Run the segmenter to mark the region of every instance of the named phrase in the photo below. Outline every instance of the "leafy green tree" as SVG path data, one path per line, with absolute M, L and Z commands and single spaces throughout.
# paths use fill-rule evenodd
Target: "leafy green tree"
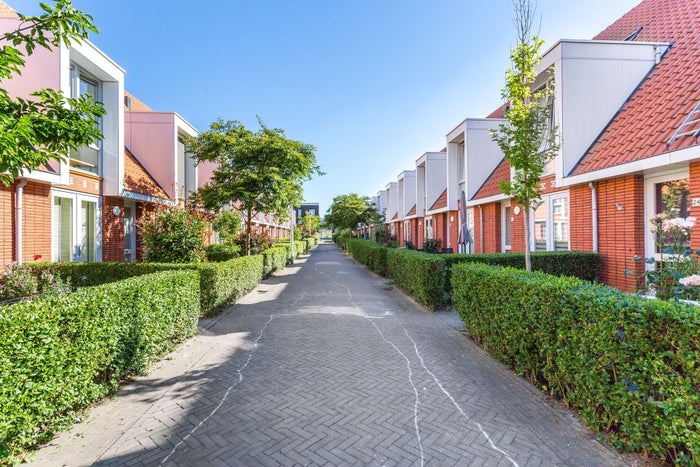
M 301 219 L 301 223 L 302 232 L 305 237 L 309 237 L 313 236 L 316 232 L 320 225 L 320 217 L 316 215 L 307 214 Z
M 207 223 L 202 214 L 190 207 L 183 209 L 176 207 L 168 207 L 156 213 L 153 218 L 144 220 L 141 226 L 143 234 L 146 261 L 153 262 L 177 263 L 198 262 L 203 261 L 206 256 L 204 238 L 207 227 Z
M 240 214 L 229 210 L 222 210 L 215 216 L 213 224 L 215 229 L 224 244 L 231 245 L 235 244 L 239 234 L 242 220 Z
M 72 98 L 64 96 L 60 90 L 43 89 L 33 92 L 30 98 L 11 97 L 6 89 L 0 87 L 0 183 L 8 186 L 25 170 L 36 169 L 51 160 L 65 160 L 70 151 L 103 138 L 95 120 L 105 114 L 104 108 L 91 97 L 83 96 Z M 43 14 L 39 16 L 26 16 L 18 14 L 20 22 L 16 30 L 0 35 L 0 84 L 11 78 L 17 79 L 26 63 L 26 59 L 38 46 L 51 51 L 62 43 L 69 46 L 87 38 L 90 31 L 97 32 L 91 16 L 73 7 L 70 0 L 56 0 L 54 7 L 41 3 Z
M 322 174 L 316 161 L 315 146 L 287 138 L 283 130 L 268 128 L 259 120 L 259 131 L 251 131 L 238 121 L 226 121 L 219 119 L 212 123 L 209 130 L 187 141 L 187 148 L 199 162 L 211 161 L 217 164 L 209 183 L 199 190 L 199 196 L 206 208 L 218 211 L 225 206 L 231 206 L 242 214 L 245 221 L 246 255 L 250 254 L 251 248 L 252 220 L 257 213 L 272 213 L 279 220 L 288 219 L 290 207 L 300 204 L 303 199 L 303 182 L 310 179 L 314 174 Z
M 324 224 L 328 227 L 338 230 L 351 229 L 355 229 L 360 225 L 376 225 L 381 222 L 381 216 L 370 203 L 370 198 L 366 196 L 362 196 L 352 193 L 353 194 L 339 195 L 334 198 L 324 218 Z
M 518 45 L 512 49 L 510 57 L 513 65 L 506 72 L 506 84 L 502 92 L 502 98 L 510 104 L 504 115 L 508 123 L 500 125 L 498 130 L 490 132 L 492 139 L 497 143 L 513 170 L 511 180 L 499 183 L 501 191 L 512 198 L 524 208 L 525 246 L 526 270 L 531 271 L 530 246 L 531 242 L 530 221 L 531 210 L 535 208 L 539 200 L 538 190 L 546 163 L 558 153 L 559 148 L 556 138 L 557 130 L 551 119 L 554 93 L 551 78 L 542 88 L 534 89 L 537 76 L 536 68 L 541 59 L 540 51 L 544 41 L 536 36 L 529 36 L 535 14 L 535 9 L 529 0 L 514 0 L 515 14 L 513 20 L 518 34 Z

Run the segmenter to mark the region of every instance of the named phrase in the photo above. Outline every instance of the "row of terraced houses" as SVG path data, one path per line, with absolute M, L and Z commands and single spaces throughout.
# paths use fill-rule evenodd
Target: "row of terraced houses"
M 645 265 L 632 259 L 636 254 L 651 257 L 658 254 L 647 219 L 662 211 L 675 217 L 700 216 L 700 0 L 645 0 L 591 40 L 560 40 L 542 55 L 536 89 L 552 78 L 555 92 L 551 122 L 558 129 L 560 152 L 546 167 L 540 186 L 540 201 L 531 217 L 532 251 L 570 250 L 593 251 L 601 253 L 601 281 L 624 290 L 631 290 Z M 411 168 L 402 172 L 374 198 L 385 215 L 387 227 L 403 247 L 409 242 L 422 249 L 426 238 L 439 239 L 444 252 L 488 253 L 525 251 L 523 209 L 499 191 L 499 181 L 511 178 L 511 168 L 488 133 L 504 122 L 504 107 L 483 118 L 468 118 L 447 133 L 445 150 L 423 153 Z M 694 250 L 700 248 L 700 235 L 691 239 Z
M 71 96 L 88 93 L 105 105 L 106 113 L 99 123 L 105 139 L 71 154 L 66 162 L 51 162 L 40 169 L 25 173 L 10 187 L 0 186 L 0 264 L 32 261 L 38 258 L 55 261 L 138 261 L 143 255 L 139 222 L 161 206 L 182 206 L 187 197 L 209 180 L 215 166 L 209 162 L 197 165 L 185 149 L 184 138 L 197 136 L 197 129 L 176 112 L 154 111 L 125 90 L 125 70 L 89 41 L 50 51 L 38 49 L 30 56 L 21 76 L 3 82 L 1 86 L 14 96 L 24 97 L 41 88 L 59 89 Z M 254 220 L 255 231 L 277 237 L 288 236 L 289 224 L 277 222 L 270 214 L 258 214 Z M 0 0 L 0 33 L 16 30 L 19 24 L 16 12 Z

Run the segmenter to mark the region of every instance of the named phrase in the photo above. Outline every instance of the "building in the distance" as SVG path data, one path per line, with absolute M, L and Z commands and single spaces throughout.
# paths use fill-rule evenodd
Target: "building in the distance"
M 302 203 L 301 205 L 295 208 L 296 212 L 296 223 L 297 225 L 301 223 L 302 218 L 308 215 L 320 216 L 319 203 Z

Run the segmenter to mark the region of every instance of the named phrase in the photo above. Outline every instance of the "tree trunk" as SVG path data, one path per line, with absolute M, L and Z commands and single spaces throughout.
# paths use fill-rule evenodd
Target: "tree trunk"
M 527 271 L 532 271 L 530 249 L 531 242 L 530 239 L 531 234 L 530 229 L 530 211 L 528 207 L 523 206 L 523 214 L 525 233 L 525 266 Z
M 251 251 L 251 244 L 252 222 L 252 209 L 246 209 L 246 246 L 245 248 L 246 252 L 246 256 L 249 256 Z

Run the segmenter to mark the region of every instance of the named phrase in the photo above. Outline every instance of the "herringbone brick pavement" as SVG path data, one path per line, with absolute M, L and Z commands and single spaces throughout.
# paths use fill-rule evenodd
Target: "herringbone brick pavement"
M 570 415 L 558 409 L 539 392 L 492 359 L 462 334 L 452 313 L 428 313 L 399 292 L 346 257 L 332 245 L 320 244 L 310 256 L 264 283 L 217 318 L 203 323 L 202 333 L 158 365 L 149 375 L 125 387 L 115 398 L 94 408 L 86 420 L 39 452 L 36 465 L 378 465 L 485 465 L 489 466 L 588 465 L 623 465 L 625 460 L 604 447 Z

